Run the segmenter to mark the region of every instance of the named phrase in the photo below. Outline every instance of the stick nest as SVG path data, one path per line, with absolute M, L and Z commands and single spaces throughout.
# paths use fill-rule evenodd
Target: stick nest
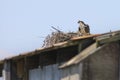
M 70 40 L 71 38 L 76 36 L 78 34 L 76 33 L 71 32 L 67 33 L 60 32 L 56 31 L 58 32 L 53 32 L 49 35 L 47 35 L 47 37 L 45 39 L 42 47 L 50 47 L 54 45 L 52 44 L 54 44 L 66 41 Z

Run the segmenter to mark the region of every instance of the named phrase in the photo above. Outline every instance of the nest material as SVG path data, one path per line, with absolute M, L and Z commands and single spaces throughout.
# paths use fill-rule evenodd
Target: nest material
M 67 41 L 71 39 L 72 37 L 76 36 L 77 33 L 69 32 L 70 33 L 57 32 L 52 32 L 51 35 L 49 35 L 45 38 L 44 43 L 42 47 L 49 47 L 54 45 L 52 44 L 55 44 L 61 42 Z
M 73 37 L 80 36 L 90 35 L 90 32 L 89 25 L 86 24 L 82 21 L 77 22 L 79 23 L 79 25 L 78 32 L 76 33 L 71 32 L 67 33 L 65 33 L 59 30 L 52 26 L 53 29 L 57 31 L 58 32 L 52 32 L 51 35 L 49 35 L 45 38 L 44 43 L 42 47 L 47 47 L 54 46 L 52 45 L 60 42 L 63 42 L 69 40 Z

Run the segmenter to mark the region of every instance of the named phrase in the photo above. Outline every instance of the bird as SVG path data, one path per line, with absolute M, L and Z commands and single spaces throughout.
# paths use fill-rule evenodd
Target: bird
M 79 26 L 78 28 L 78 32 L 80 36 L 89 35 L 90 34 L 90 30 L 89 25 L 84 23 L 84 22 L 79 20 L 78 22 Z

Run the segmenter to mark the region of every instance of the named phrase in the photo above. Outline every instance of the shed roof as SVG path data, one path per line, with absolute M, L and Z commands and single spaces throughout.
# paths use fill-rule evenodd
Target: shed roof
M 87 48 L 82 51 L 77 55 L 65 63 L 58 68 L 64 68 L 68 66 L 76 64 L 80 62 L 89 56 L 104 48 L 104 47 L 108 45 L 107 43 L 115 42 L 116 41 L 120 41 L 120 31 L 116 31 L 114 32 L 106 33 L 96 37 L 96 42 L 89 46 Z
M 49 51 L 55 50 L 58 49 L 67 47 L 72 46 L 79 44 L 80 41 L 83 40 L 91 38 L 95 38 L 98 46 L 99 43 L 100 45 L 106 43 L 112 42 L 115 41 L 120 40 L 120 31 L 113 31 L 115 32 L 110 32 L 102 34 L 95 34 L 91 35 L 93 34 L 90 35 L 77 37 L 72 38 L 68 41 L 63 42 L 55 44 L 54 43 L 51 47 L 43 48 L 39 48 L 34 50 L 34 51 L 23 53 L 17 54 L 19 55 L 14 55 L 11 57 L 7 57 L 3 59 L 0 58 L 0 63 L 2 63 L 6 60 L 12 59 L 16 59 L 24 57 L 33 55 L 44 52 Z M 75 59 L 75 61 L 78 60 L 77 62 L 78 62 L 87 57 L 88 54 L 88 56 L 93 53 L 86 53 L 89 47 L 90 48 L 93 50 L 96 50 L 100 48 L 98 47 L 99 48 L 95 48 L 96 43 L 94 43 L 94 44 L 85 49 L 85 51 L 83 51 L 83 54 L 87 54 L 84 56 L 84 58 L 79 59 L 81 60 Z M 70 63 L 70 65 L 72 64 L 74 63 Z M 82 55 L 80 56 L 79 54 L 80 58 Z
M 5 57 L 4 59 L 0 59 L 0 63 L 4 62 L 4 60 L 14 59 L 19 58 L 26 57 L 24 56 L 29 56 L 33 55 L 38 54 L 38 51 L 40 53 L 48 51 L 50 51 L 62 48 L 72 46 L 79 44 L 79 41 L 82 40 L 92 38 L 99 36 L 101 35 L 99 34 L 92 34 L 94 35 L 90 35 L 77 37 L 72 38 L 68 41 L 63 42 L 55 44 L 54 44 L 50 47 L 43 48 L 39 48 L 33 51 L 24 53 L 20 53 L 20 54 L 9 57 Z

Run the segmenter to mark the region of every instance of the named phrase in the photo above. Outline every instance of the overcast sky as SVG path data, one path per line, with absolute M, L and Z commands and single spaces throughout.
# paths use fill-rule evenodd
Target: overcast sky
M 116 30 L 120 30 L 120 0 L 0 0 L 0 50 L 3 52 L 3 51 L 14 54 L 17 54 L 25 52 L 31 51 L 37 48 L 40 48 L 43 43 L 43 40 L 46 35 L 52 33 L 50 32 L 55 31 L 51 29 L 51 26 L 58 27 L 59 27 L 59 29 L 66 32 L 69 31 L 77 31 L 78 27 L 77 21 L 79 20 L 83 20 L 86 23 L 90 25 L 91 33 L 95 34 L 98 33 L 102 33 L 109 32 L 110 30 L 114 31 Z M 2 53 L 0 53 L 0 57 L 1 55 Z

